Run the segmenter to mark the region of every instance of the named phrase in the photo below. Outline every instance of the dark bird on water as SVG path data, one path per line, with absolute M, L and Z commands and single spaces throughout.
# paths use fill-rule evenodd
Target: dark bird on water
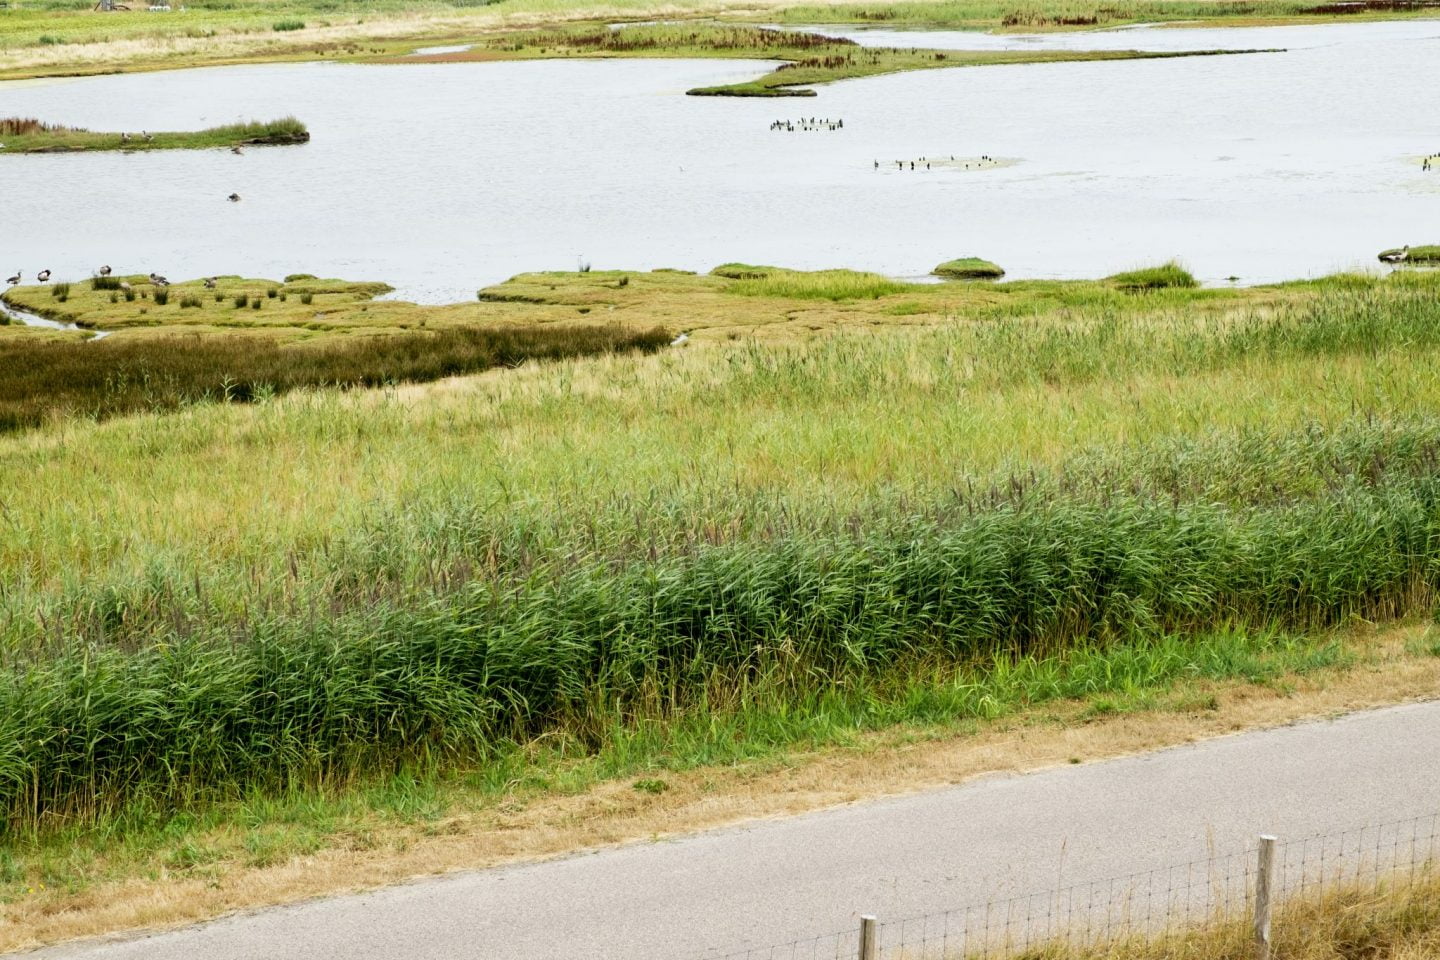
M 240 146 L 236 145 L 237 146 L 232 146 L 230 152 L 236 155 L 242 155 L 243 151 Z
M 237 193 L 232 193 L 226 198 L 231 202 L 238 202 L 241 200 L 241 196 Z

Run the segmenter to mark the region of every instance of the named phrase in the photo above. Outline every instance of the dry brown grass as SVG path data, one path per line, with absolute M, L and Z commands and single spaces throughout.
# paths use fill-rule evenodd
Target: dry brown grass
M 494 808 L 454 813 L 435 824 L 395 826 L 379 836 L 265 868 L 226 865 L 204 876 L 166 874 L 91 887 L 77 894 L 54 890 L 0 907 L 0 952 L 126 930 L 175 926 L 235 911 L 380 886 L 421 876 L 557 856 L 580 850 L 696 831 L 741 821 L 777 817 L 959 783 L 986 775 L 1026 773 L 1066 763 L 1095 761 L 1307 719 L 1431 697 L 1440 692 L 1440 658 L 1409 653 L 1433 627 L 1406 626 L 1354 636 L 1353 648 L 1364 655 L 1360 665 L 1293 678 L 1288 685 L 1203 684 L 1176 691 L 1168 709 L 1098 718 L 1079 703 L 1053 705 L 982 726 L 974 732 L 927 739 L 905 731 L 874 735 L 856 746 L 721 769 L 703 769 L 668 776 L 669 789 L 657 796 L 634 790 L 629 780 L 608 782 L 576 796 L 516 796 Z
M 1280 960 L 1431 960 L 1440 954 L 1440 873 L 1432 870 L 1414 876 L 1397 874 L 1369 883 L 1358 881 L 1337 886 L 1321 894 L 1298 897 L 1278 904 L 1272 923 L 1272 956 Z M 1159 935 L 1123 937 L 1099 946 L 1084 947 L 1055 943 L 1016 954 L 1012 960 L 1252 960 L 1256 953 L 1249 921 L 1237 919 Z

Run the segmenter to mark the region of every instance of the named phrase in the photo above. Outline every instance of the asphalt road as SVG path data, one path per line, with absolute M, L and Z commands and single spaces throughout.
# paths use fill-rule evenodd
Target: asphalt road
M 429 879 L 367 893 L 266 910 L 140 939 L 53 947 L 34 956 L 110 960 L 684 960 L 852 929 L 861 912 L 892 918 L 938 912 L 979 901 L 1170 866 L 1221 849 L 1245 849 L 1261 831 L 1291 838 L 1440 811 L 1440 702 L 1353 714 L 1342 718 L 1214 740 L 1137 757 L 984 780 L 957 787 L 544 862 Z

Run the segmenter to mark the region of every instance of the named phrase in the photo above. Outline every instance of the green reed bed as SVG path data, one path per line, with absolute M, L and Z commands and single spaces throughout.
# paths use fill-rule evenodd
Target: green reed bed
M 611 326 L 552 328 L 518 326 L 463 328 L 338 339 L 319 344 L 287 347 L 264 337 L 166 336 L 140 339 L 112 338 L 93 343 L 0 341 L 0 431 L 32 428 L 58 416 L 73 415 L 102 418 L 145 410 L 165 410 L 203 401 L 247 401 L 302 387 L 325 386 L 361 387 L 406 381 L 430 380 L 537 360 L 550 360 L 623 350 L 656 350 L 671 337 L 665 330 L 638 331 Z M 169 294 L 162 288 L 155 291 L 155 302 L 162 305 Z M 201 299 L 192 296 L 181 306 L 200 307 Z M 247 298 L 236 297 L 236 306 L 244 306 Z
M 615 567 L 536 559 L 520 577 L 466 584 L 420 605 L 394 605 L 378 597 L 348 610 L 303 607 L 255 612 L 243 622 L 216 622 L 200 606 L 137 650 L 103 642 L 104 619 L 95 622 L 97 644 L 60 636 L 53 650 L 12 663 L 0 676 L 0 806 L 12 827 L 110 812 L 140 798 L 182 804 L 247 788 L 344 781 L 405 766 L 472 761 L 557 732 L 595 745 L 616 716 L 664 718 L 764 683 L 803 693 L 914 664 L 1051 653 L 1073 646 L 1235 627 L 1306 630 L 1353 618 L 1389 619 L 1430 605 L 1440 573 L 1440 479 L 1425 476 L 1374 486 L 1354 485 L 1298 503 L 1245 510 L 1203 503 L 1057 502 L 980 511 L 939 524 L 916 520 L 886 531 L 725 544 Z

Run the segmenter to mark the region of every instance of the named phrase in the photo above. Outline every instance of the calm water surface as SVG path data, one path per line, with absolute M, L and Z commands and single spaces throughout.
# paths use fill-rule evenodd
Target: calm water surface
M 276 277 L 295 272 L 389 281 L 403 297 L 433 302 L 472 298 L 477 288 L 526 270 L 573 269 L 581 255 L 598 269 L 707 268 L 731 259 L 808 268 L 844 266 L 918 276 L 943 259 L 974 254 L 997 260 L 1015 277 L 1093 277 L 1173 255 L 1211 282 L 1233 275 L 1250 282 L 1306 276 L 1373 262 L 1379 248 L 1440 241 L 1440 172 L 1422 173 L 1415 157 L 1440 150 L 1440 115 L 1412 93 L 1429 87 L 1440 53 L 1440 21 L 1221 30 L 1143 29 L 1036 37 L 845 30 L 865 43 L 973 47 L 1149 48 L 1288 47 L 1285 53 L 1142 62 L 1036 65 L 931 71 L 835 84 L 804 100 L 686 98 L 687 87 L 744 79 L 768 68 L 759 62 L 593 61 L 368 66 L 329 64 L 269 65 L 0 85 L 0 115 L 27 115 L 98 129 L 179 129 L 294 113 L 310 125 L 314 141 L 300 148 L 106 155 L 0 157 L 4 196 L 0 268 L 82 277 L 99 264 L 180 278 L 227 272 Z M 981 154 L 1019 158 L 1017 166 L 979 171 L 895 171 L 894 159 Z M 843 132 L 770 133 L 771 120 L 803 114 L 844 118 Z

